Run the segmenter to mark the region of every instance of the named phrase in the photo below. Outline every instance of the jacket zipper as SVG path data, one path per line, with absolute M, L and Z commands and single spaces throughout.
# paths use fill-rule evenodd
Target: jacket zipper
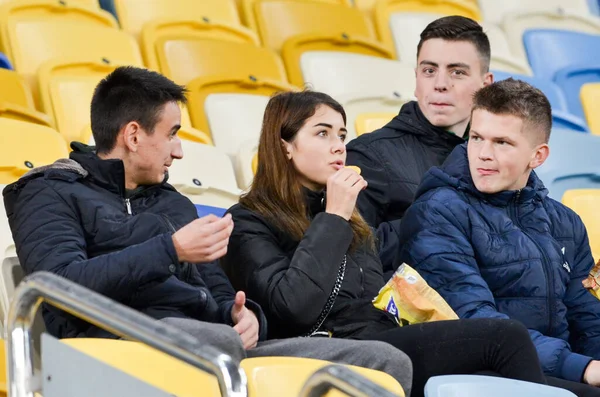
M 129 198 L 126 198 L 125 200 L 125 204 L 127 211 L 127 212 L 129 215 L 133 215 L 132 212 L 131 203 Z
M 530 235 L 522 226 L 519 220 L 518 215 L 518 206 L 521 190 L 516 192 L 515 202 L 514 221 L 521 230 L 533 243 L 537 247 L 538 251 L 542 253 L 542 266 L 546 280 L 547 284 L 547 289 L 548 293 L 547 297 L 548 319 L 548 328 L 547 333 L 551 334 L 552 327 L 553 321 L 553 290 L 553 278 L 551 268 L 549 270 L 550 262 L 545 252 L 537 242 Z

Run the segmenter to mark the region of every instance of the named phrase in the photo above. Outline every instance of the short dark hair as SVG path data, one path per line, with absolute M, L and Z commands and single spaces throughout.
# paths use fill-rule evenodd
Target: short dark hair
M 160 74 L 146 69 L 129 66 L 123 66 L 116 69 L 104 78 L 95 89 L 91 103 L 91 128 L 98 153 L 105 153 L 110 151 L 114 148 L 119 131 L 128 123 L 132 121 L 138 122 L 150 135 L 159 121 L 165 104 L 173 102 L 186 104 L 186 89 Z
M 485 110 L 491 113 L 501 115 L 511 115 L 521 118 L 525 124 L 527 124 L 539 133 L 540 141 L 547 143 L 550 136 L 552 125 L 552 114 L 550 102 L 544 94 L 538 89 L 523 81 L 510 78 L 489 85 L 477 91 L 474 96 L 473 103 L 473 111 L 480 109 Z
M 475 21 L 466 17 L 454 15 L 440 18 L 432 22 L 422 31 L 417 48 L 417 59 L 424 42 L 431 39 L 441 39 L 449 41 L 466 41 L 472 43 L 476 48 L 480 58 L 482 67 L 482 73 L 487 73 L 489 69 L 491 53 L 489 39 L 481 26 Z

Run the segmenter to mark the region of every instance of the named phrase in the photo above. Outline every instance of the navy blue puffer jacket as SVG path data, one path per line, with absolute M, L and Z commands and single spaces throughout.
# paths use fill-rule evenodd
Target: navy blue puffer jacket
M 416 200 L 402 219 L 399 235 L 402 246 L 397 265 L 403 261 L 415 267 L 431 286 L 441 294 L 461 318 L 511 318 L 519 320 L 527 326 L 537 349 L 544 371 L 549 375 L 580 382 L 585 369 L 591 358 L 600 359 L 600 302 L 582 287 L 582 281 L 594 265 L 584 224 L 575 213 L 558 202 L 547 197 L 547 190 L 533 171 L 526 187 L 518 191 L 506 191 L 491 195 L 484 194 L 477 191 L 470 176 L 465 144 L 456 148 L 440 168 L 434 167 L 427 172 L 418 191 Z

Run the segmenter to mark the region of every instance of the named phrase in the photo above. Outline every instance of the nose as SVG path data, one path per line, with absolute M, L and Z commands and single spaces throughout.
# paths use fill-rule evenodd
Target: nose
M 434 82 L 435 86 L 434 87 L 436 91 L 445 92 L 448 88 L 448 77 L 446 73 L 444 73 L 438 72 L 435 77 L 435 81 Z
M 171 153 L 171 157 L 175 159 L 182 159 L 183 157 L 183 151 L 180 137 L 176 137 L 173 141 L 173 147 Z
M 341 154 L 345 153 L 345 149 L 346 147 L 344 142 L 337 136 L 334 136 L 334 141 L 331 146 L 331 152 L 334 154 Z
M 479 159 L 483 161 L 487 161 L 492 160 L 493 156 L 493 152 L 492 143 L 490 142 L 486 142 L 484 141 L 480 146 L 479 156 L 478 154 Z

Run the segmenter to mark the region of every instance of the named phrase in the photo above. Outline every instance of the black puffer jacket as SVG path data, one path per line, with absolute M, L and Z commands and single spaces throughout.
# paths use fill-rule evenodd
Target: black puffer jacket
M 417 102 L 412 101 L 404 105 L 397 116 L 381 129 L 361 136 L 349 142 L 347 146 L 347 164 L 361 167 L 362 175 L 368 183 L 368 187 L 360 194 L 357 203 L 360 212 L 369 225 L 377 229 L 381 259 L 385 271 L 389 272 L 399 249 L 397 237 L 401 218 L 414 200 L 417 189 L 425 173 L 433 166 L 440 166 L 456 146 L 464 142 L 462 138 L 430 123 L 420 110 Z
M 234 221 L 234 228 L 229 244 L 227 255 L 221 259 L 221 263 L 235 288 L 245 290 L 249 297 L 261 305 L 269 322 L 269 339 L 305 335 L 316 322 L 334 286 L 344 255 L 348 253 L 345 277 L 338 297 L 321 330 L 332 331 L 335 337 L 367 339 L 369 334 L 397 327 L 392 316 L 374 308 L 371 302 L 385 283 L 382 274 L 381 265 L 376 255 L 367 249 L 358 249 L 353 253 L 348 252 L 353 236 L 348 222 L 339 216 L 324 212 L 323 193 L 317 193 L 306 190 L 311 225 L 300 242 L 294 240 L 287 234 L 268 223 L 265 218 L 238 204 L 229 209 Z
M 57 274 L 157 319 L 168 317 L 185 317 L 211 322 L 231 324 L 230 313 L 235 293 L 221 268 L 215 263 L 198 265 L 179 262 L 171 236 L 173 232 L 197 217 L 194 205 L 167 183 L 139 188 L 126 193 L 123 161 L 117 160 L 101 160 L 85 145 L 76 145 L 69 160 L 60 160 L 53 165 L 33 170 L 18 181 L 6 187 L 3 193 L 5 205 L 20 262 L 27 274 L 43 270 Z M 111 335 L 57 309 L 45 307 L 43 313 L 48 332 L 57 337 L 110 337 Z M 256 312 L 264 331 L 266 326 L 258 305 L 248 302 L 248 306 Z

